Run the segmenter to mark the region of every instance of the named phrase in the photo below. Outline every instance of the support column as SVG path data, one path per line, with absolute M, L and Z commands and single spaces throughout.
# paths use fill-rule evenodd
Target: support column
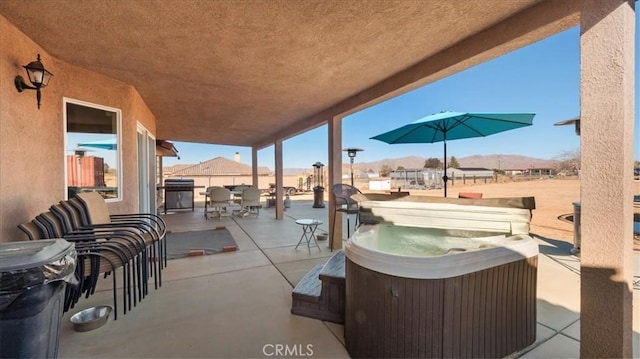
M 634 102 L 634 52 L 635 24 L 634 1 L 612 0 L 585 0 L 582 5 L 581 26 L 581 232 L 581 358 L 613 358 L 632 357 L 633 198 L 633 166 Z
M 259 188 L 258 175 L 258 161 L 257 150 L 256 146 L 251 148 L 252 162 L 252 182 L 253 186 Z
M 159 211 L 160 206 L 164 200 L 164 191 L 157 186 L 164 186 L 163 176 L 163 156 L 157 156 L 157 161 L 156 163 L 158 167 L 156 177 L 157 182 L 155 186 L 155 190 L 156 202 L 155 207 L 152 212 L 158 215 L 160 214 L 160 209 Z M 162 201 L 159 200 L 162 199 Z
M 334 232 L 334 236 L 330 236 L 330 241 L 329 245 L 332 250 L 342 248 L 342 230 L 343 224 L 342 217 L 342 213 L 335 213 L 336 207 L 332 192 L 333 185 L 342 183 L 342 134 L 341 117 L 335 117 L 328 121 L 328 188 L 325 189 L 325 192 L 328 197 L 329 209 L 329 224 L 330 234 Z
M 281 220 L 284 218 L 283 188 L 283 156 L 282 147 L 283 141 L 279 139 L 274 142 L 275 171 L 276 193 L 275 201 L 276 215 L 276 219 Z

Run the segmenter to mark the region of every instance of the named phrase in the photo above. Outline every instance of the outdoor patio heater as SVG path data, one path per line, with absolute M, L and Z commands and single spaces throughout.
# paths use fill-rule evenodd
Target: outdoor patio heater
M 323 173 L 323 169 L 324 165 L 320 162 L 317 162 L 312 165 L 314 168 L 314 172 L 313 176 L 314 186 L 313 188 L 314 196 L 313 208 L 325 208 L 324 201 Z
M 351 186 L 354 186 L 354 179 L 353 166 L 355 158 L 357 154 L 357 152 L 363 151 L 363 149 L 357 148 L 346 148 L 342 150 L 347 153 L 350 160 L 350 172 Z

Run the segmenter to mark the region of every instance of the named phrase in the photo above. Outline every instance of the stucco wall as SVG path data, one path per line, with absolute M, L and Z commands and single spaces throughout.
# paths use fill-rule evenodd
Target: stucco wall
M 581 281 L 580 334 L 581 344 L 580 353 L 582 358 L 628 358 L 633 356 L 633 279 L 634 271 L 633 208 L 634 182 L 633 177 L 635 104 L 635 67 L 634 46 L 636 33 L 635 22 L 634 1 L 609 1 L 587 0 L 582 4 L 580 45 L 581 95 L 581 151 L 582 169 L 580 174 L 581 186 L 581 249 L 580 259 Z
M 154 116 L 135 89 L 129 85 L 59 60 L 48 53 L 0 15 L 0 243 L 24 239 L 16 225 L 29 221 L 36 215 L 48 209 L 50 205 L 64 199 L 65 195 L 63 105 L 63 97 L 122 109 L 122 167 L 123 181 L 122 186 L 123 200 L 109 204 L 112 213 L 134 212 L 138 207 L 136 123 L 140 122 L 153 134 L 156 130 Z M 16 75 L 26 76 L 22 66 L 34 60 L 39 52 L 44 65 L 54 76 L 47 87 L 42 90 L 42 108 L 37 108 L 35 91 L 28 90 L 18 94 L 13 84 Z

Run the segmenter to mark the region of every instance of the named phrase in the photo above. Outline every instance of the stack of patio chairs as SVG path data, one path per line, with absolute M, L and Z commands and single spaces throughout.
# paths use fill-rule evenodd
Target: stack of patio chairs
M 109 241 L 97 240 L 94 233 L 66 233 L 62 224 L 57 217 L 49 211 L 38 215 L 33 221 L 17 226 L 32 240 L 58 238 L 63 238 L 75 244 L 77 255 L 76 277 L 79 282 L 76 286 L 68 285 L 66 288 L 64 308 L 65 312 L 76 304 L 84 293 L 87 298 L 94 293 L 97 286 L 97 282 L 101 274 L 111 274 L 113 283 L 114 318 L 117 319 L 118 308 L 117 293 L 117 270 L 121 268 L 123 272 L 124 294 L 124 313 L 126 313 L 127 295 L 131 296 L 131 289 L 126 285 L 131 283 L 130 263 L 132 256 L 128 254 L 127 245 L 120 243 L 112 237 Z
M 122 269 L 123 293 L 123 310 L 125 314 L 148 294 L 148 279 L 153 275 L 157 289 L 161 284 L 161 271 L 166 265 L 166 254 L 164 250 L 164 241 L 167 227 L 161 217 L 151 214 L 109 215 L 103 216 L 106 205 L 99 194 L 83 194 L 77 197 L 51 206 L 49 211 L 42 213 L 30 222 L 18 226 L 30 240 L 53 238 L 61 238 L 74 243 L 78 256 L 76 275 L 80 283 L 76 286 L 67 286 L 64 309 L 66 311 L 73 307 L 84 294 L 86 298 L 95 293 L 99 276 L 112 276 L 114 311 L 114 319 L 117 319 L 118 308 L 117 293 L 117 270 Z
M 134 307 L 139 299 L 140 300 L 148 293 L 148 287 L 147 280 L 150 274 L 149 263 L 150 258 L 148 249 L 152 243 L 151 236 L 143 234 L 134 226 L 127 227 L 109 226 L 105 224 L 92 224 L 87 210 L 81 201 L 76 197 L 51 207 L 51 211 L 58 215 L 59 219 L 64 222 L 70 222 L 71 235 L 76 234 L 79 232 L 89 236 L 93 235 L 93 239 L 102 243 L 102 241 L 114 241 L 125 242 L 129 250 L 132 254 L 131 261 L 132 271 L 131 271 L 129 291 L 132 292 L 137 283 L 137 297 L 133 294 Z
M 144 239 L 146 246 L 146 250 L 151 249 L 149 256 L 154 264 L 152 267 L 154 280 L 156 290 L 161 284 L 161 270 L 167 265 L 166 246 L 166 224 L 160 216 L 154 214 L 144 213 L 118 214 L 110 214 L 108 207 L 103 197 L 99 194 L 95 192 L 84 192 L 79 194 L 69 201 L 79 209 L 83 226 L 94 229 L 107 228 L 114 228 L 120 231 L 125 231 L 132 234 L 136 234 Z

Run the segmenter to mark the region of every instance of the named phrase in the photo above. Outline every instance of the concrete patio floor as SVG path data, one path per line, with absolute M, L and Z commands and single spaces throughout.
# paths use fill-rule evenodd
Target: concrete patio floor
M 325 223 L 317 228 L 327 231 L 328 209 L 314 209 L 310 200 L 294 200 L 282 221 L 275 220 L 274 208 L 263 208 L 258 217 L 209 219 L 203 217 L 203 202 L 197 203 L 197 210 L 171 213 L 163 216 L 172 232 L 210 229 L 223 225 L 231 232 L 239 248 L 236 252 L 171 260 L 163 273 L 163 286 L 157 290 L 150 288 L 150 294 L 130 312 L 124 315 L 120 312 L 117 321 L 110 320 L 104 327 L 88 332 L 75 332 L 69 320 L 70 316 L 82 309 L 99 304 L 113 304 L 109 280 L 101 280 L 104 287 L 90 298 L 81 300 L 71 311 L 65 314 L 60 334 L 59 358 L 249 358 L 275 356 L 276 345 L 285 345 L 299 356 L 311 356 L 319 358 L 348 358 L 343 336 L 343 326 L 290 314 L 292 287 L 316 264 L 323 263 L 332 255 L 325 241 L 320 242 L 321 252 L 312 247 L 310 254 L 305 246 L 294 250 L 302 232 L 301 226 L 295 224 L 295 218 L 316 218 Z M 539 237 L 540 249 L 538 273 L 537 338 L 535 344 L 510 357 L 533 358 L 578 358 L 580 334 L 580 291 L 579 258 L 570 254 L 571 246 L 565 242 Z M 640 289 L 634 289 L 634 358 L 640 355 Z M 640 252 L 635 252 L 636 276 L 640 271 Z

